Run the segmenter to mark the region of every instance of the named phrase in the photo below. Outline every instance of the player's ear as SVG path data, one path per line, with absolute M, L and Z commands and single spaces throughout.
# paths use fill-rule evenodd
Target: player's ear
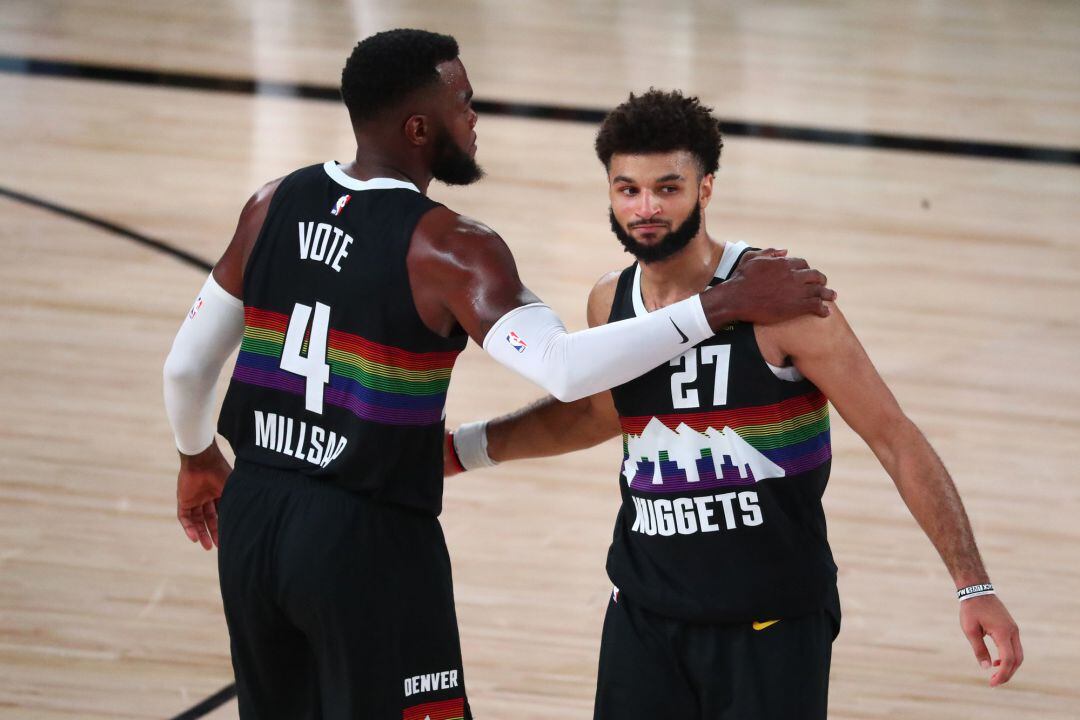
M 702 208 L 703 209 L 707 207 L 711 199 L 713 187 L 714 175 L 712 174 L 706 174 L 702 179 L 699 188 L 699 202 Z
M 409 143 L 414 146 L 421 146 L 430 142 L 433 127 L 429 117 L 422 114 L 414 114 L 406 118 L 403 129 L 406 138 Z

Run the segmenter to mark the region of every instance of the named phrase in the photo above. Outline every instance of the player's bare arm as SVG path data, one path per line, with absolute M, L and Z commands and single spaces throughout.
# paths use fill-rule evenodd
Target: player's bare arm
M 440 335 L 448 335 L 459 325 L 480 345 L 492 326 L 507 313 L 521 306 L 541 301 L 522 283 L 512 253 L 499 235 L 482 223 L 441 207 L 428 212 L 418 223 L 408 255 L 408 268 L 417 310 L 425 324 Z
M 231 469 L 224 457 L 211 431 L 209 445 L 200 451 L 187 454 L 179 449 L 180 465 L 177 480 L 177 517 L 187 537 L 209 551 L 218 542 L 217 503 Z M 261 187 L 247 202 L 241 212 L 233 237 L 212 271 L 213 279 L 222 290 L 237 299 L 242 298 L 243 272 L 246 261 L 263 225 L 272 196 L 280 182 L 280 178 Z M 175 347 L 165 366 L 166 384 L 174 384 L 180 389 L 198 382 L 198 378 L 216 377 L 220 370 L 209 358 L 199 355 L 185 359 L 185 354 Z M 239 340 L 224 336 L 215 339 L 226 355 L 234 349 Z M 189 413 L 180 407 L 178 421 L 183 424 L 192 420 L 183 417 Z M 190 412 L 194 414 L 197 409 L 192 407 Z
M 892 478 L 903 500 L 939 553 L 958 589 L 989 582 L 961 499 L 944 465 L 917 426 L 905 415 L 841 313 L 835 307 L 828 318 L 804 317 L 769 327 L 756 327 L 759 344 L 767 361 L 778 366 L 793 363 L 799 371 L 819 387 L 848 424 L 863 438 Z M 997 646 L 998 660 L 993 663 L 998 669 L 989 680 L 992 687 L 1008 681 L 1024 657 L 1017 626 L 996 594 L 963 600 L 960 604 L 960 623 L 982 667 L 989 667 L 992 661 L 982 638 L 989 634 Z

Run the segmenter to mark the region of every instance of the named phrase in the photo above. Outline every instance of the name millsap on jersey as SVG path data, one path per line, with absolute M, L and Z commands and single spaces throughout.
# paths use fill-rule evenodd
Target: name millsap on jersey
M 406 697 L 416 694 L 444 690 L 458 687 L 458 672 L 455 668 L 439 672 L 430 673 L 404 678 L 404 691 Z
M 254 410 L 255 444 L 260 447 L 290 456 L 324 468 L 341 454 L 347 444 L 347 438 L 319 426 L 278 414 Z
M 347 249 L 354 241 L 352 237 L 343 230 L 327 223 L 299 221 L 299 259 L 322 262 L 337 272 L 342 272 L 340 264 L 348 255 Z

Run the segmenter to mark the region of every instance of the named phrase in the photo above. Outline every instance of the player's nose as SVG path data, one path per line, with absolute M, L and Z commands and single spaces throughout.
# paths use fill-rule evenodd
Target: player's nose
M 650 219 L 661 213 L 661 208 L 657 197 L 651 192 L 646 190 L 640 193 L 638 207 L 636 211 L 639 216 L 644 219 Z

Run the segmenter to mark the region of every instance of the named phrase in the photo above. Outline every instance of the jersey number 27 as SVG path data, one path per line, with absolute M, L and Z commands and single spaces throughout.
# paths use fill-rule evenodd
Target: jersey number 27
M 726 405 L 727 401 L 730 355 L 731 345 L 710 345 L 691 349 L 670 361 L 670 365 L 682 368 L 671 375 L 672 404 L 674 409 L 700 408 L 699 390 L 695 388 L 686 386 L 694 384 L 698 376 L 698 356 L 700 351 L 700 364 L 715 364 L 712 404 L 714 407 Z

